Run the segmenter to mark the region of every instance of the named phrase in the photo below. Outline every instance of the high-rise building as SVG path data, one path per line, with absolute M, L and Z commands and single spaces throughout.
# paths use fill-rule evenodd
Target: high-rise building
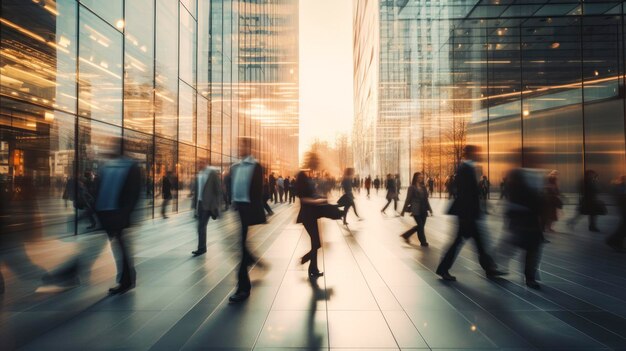
M 375 117 L 355 118 L 355 128 L 362 128 L 365 120 L 376 128 L 374 139 L 365 144 L 355 144 L 355 157 L 361 155 L 360 149 L 375 148 L 377 173 L 400 173 L 405 181 L 416 170 L 438 180 L 438 190 L 442 190 L 446 178 L 453 174 L 463 146 L 469 143 L 478 145 L 482 148 L 481 172 L 489 177 L 496 188 L 509 169 L 530 164 L 529 160 L 544 169 L 559 171 L 562 191 L 575 192 L 585 170 L 595 170 L 599 175 L 599 187 L 608 189 L 610 180 L 625 172 L 625 128 L 624 115 L 625 28 L 624 1 L 583 2 L 576 0 L 542 1 L 474 1 L 380 0 L 376 7 L 366 1 L 357 1 L 354 14 L 355 24 L 374 17 L 378 18 L 379 36 L 378 100 Z M 355 25 L 355 72 L 371 54 L 364 49 L 367 38 L 358 34 L 360 28 Z M 355 91 L 356 111 L 363 111 L 367 90 L 358 87 Z M 355 77 L 355 85 L 365 79 Z
M 191 208 L 189 195 L 194 176 L 201 165 L 209 164 L 226 169 L 237 160 L 237 136 L 254 136 L 256 153 L 266 169 L 285 174 L 298 168 L 298 0 L 113 0 L 109 1 L 77 0 L 2 0 L 0 56 L 0 189 L 10 200 L 12 232 L 40 228 L 50 234 L 82 231 L 82 224 L 76 225 L 72 191 L 97 172 L 103 155 L 120 152 L 140 162 L 144 189 L 138 211 L 141 218 L 152 218 L 161 203 L 161 180 L 168 173 L 177 182 L 173 211 L 185 211 Z

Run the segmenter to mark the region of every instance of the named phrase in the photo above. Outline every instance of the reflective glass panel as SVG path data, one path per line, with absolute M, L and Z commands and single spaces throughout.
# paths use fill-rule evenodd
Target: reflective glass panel
M 155 69 L 156 73 L 155 80 L 156 86 L 154 111 L 155 113 L 156 134 L 167 137 L 173 138 L 177 138 L 178 78 L 178 38 L 177 31 L 172 29 L 178 28 L 178 2 L 169 0 L 157 0 L 156 5 L 156 42 L 156 65 Z

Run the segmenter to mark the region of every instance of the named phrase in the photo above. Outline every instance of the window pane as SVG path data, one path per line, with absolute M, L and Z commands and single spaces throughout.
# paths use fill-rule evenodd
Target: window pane
M 123 15 L 123 0 L 80 0 L 80 2 L 91 10 L 110 24 L 114 26 L 120 30 L 123 30 L 124 26 Z
M 207 148 L 209 147 L 208 114 L 208 100 L 207 100 L 199 95 L 197 95 L 197 145 L 200 147 Z
M 178 65 L 178 36 L 175 30 L 171 30 L 178 27 L 178 3 L 170 0 L 157 0 L 156 27 L 156 75 L 155 79 L 156 87 L 155 101 L 156 129 L 156 134 L 172 138 L 176 138 L 177 134 L 177 119 Z
M 180 78 L 189 84 L 193 86 L 195 85 L 195 78 L 196 70 L 195 66 L 196 62 L 196 21 L 181 5 L 180 14 Z
M 74 186 L 72 179 L 75 152 L 74 139 L 75 117 L 70 115 L 2 98 L 0 102 L 0 190 L 8 199 L 6 222 L 2 229 L 11 232 L 23 231 L 23 235 L 54 236 L 74 232 L 74 208 L 72 198 L 64 195 L 68 186 Z
M 193 183 L 193 179 L 196 173 L 195 164 L 196 166 L 195 155 L 195 147 L 183 144 L 179 144 L 178 168 L 179 184 L 179 211 L 187 211 L 191 209 L 191 194 Z
M 198 4 L 200 15 L 198 19 L 198 44 L 197 83 L 197 88 L 200 94 L 205 97 L 208 97 L 209 87 L 209 76 L 210 70 L 209 66 L 210 42 L 210 7 L 211 3 L 210 0 L 200 0 Z
M 154 26 L 153 22 L 154 0 L 135 0 L 126 2 L 125 58 L 124 111 L 124 127 L 142 131 L 148 133 L 153 133 L 153 74 Z
M 122 99 L 122 35 L 85 9 L 80 8 L 80 23 L 79 72 L 79 112 L 81 116 L 121 125 Z
M 0 27 L 0 46 L 2 53 L 0 57 L 0 85 L 2 94 L 17 99 L 49 108 L 54 108 L 72 112 L 76 112 L 76 3 L 70 0 L 60 0 L 45 8 L 31 1 L 2 0 L 2 23 Z M 32 18 L 42 19 L 34 26 Z
M 194 90 L 189 86 L 183 82 L 180 82 L 179 121 L 179 141 L 195 144 L 195 101 L 196 95 Z

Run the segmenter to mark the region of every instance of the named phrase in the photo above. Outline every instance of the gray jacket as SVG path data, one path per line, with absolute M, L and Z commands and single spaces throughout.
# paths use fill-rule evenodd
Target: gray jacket
M 193 201 L 194 207 L 200 200 L 202 207 L 197 210 L 210 211 L 216 218 L 219 214 L 219 211 L 221 195 L 221 182 L 218 169 L 212 167 L 208 167 L 200 172 L 205 172 L 206 180 L 203 187 L 201 198 L 198 200 L 198 190 L 194 191 L 194 196 Z M 197 176 L 196 181 L 197 181 L 201 178 Z M 198 189 L 198 185 L 196 183 L 196 189 Z

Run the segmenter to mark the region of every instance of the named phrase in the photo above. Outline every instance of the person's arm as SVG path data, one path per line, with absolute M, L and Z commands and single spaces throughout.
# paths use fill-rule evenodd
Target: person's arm
M 412 200 L 413 196 L 413 188 L 411 187 L 409 187 L 407 193 L 405 201 L 403 208 L 401 212 L 401 216 L 404 216 L 404 213 L 408 211 L 408 208 Z

